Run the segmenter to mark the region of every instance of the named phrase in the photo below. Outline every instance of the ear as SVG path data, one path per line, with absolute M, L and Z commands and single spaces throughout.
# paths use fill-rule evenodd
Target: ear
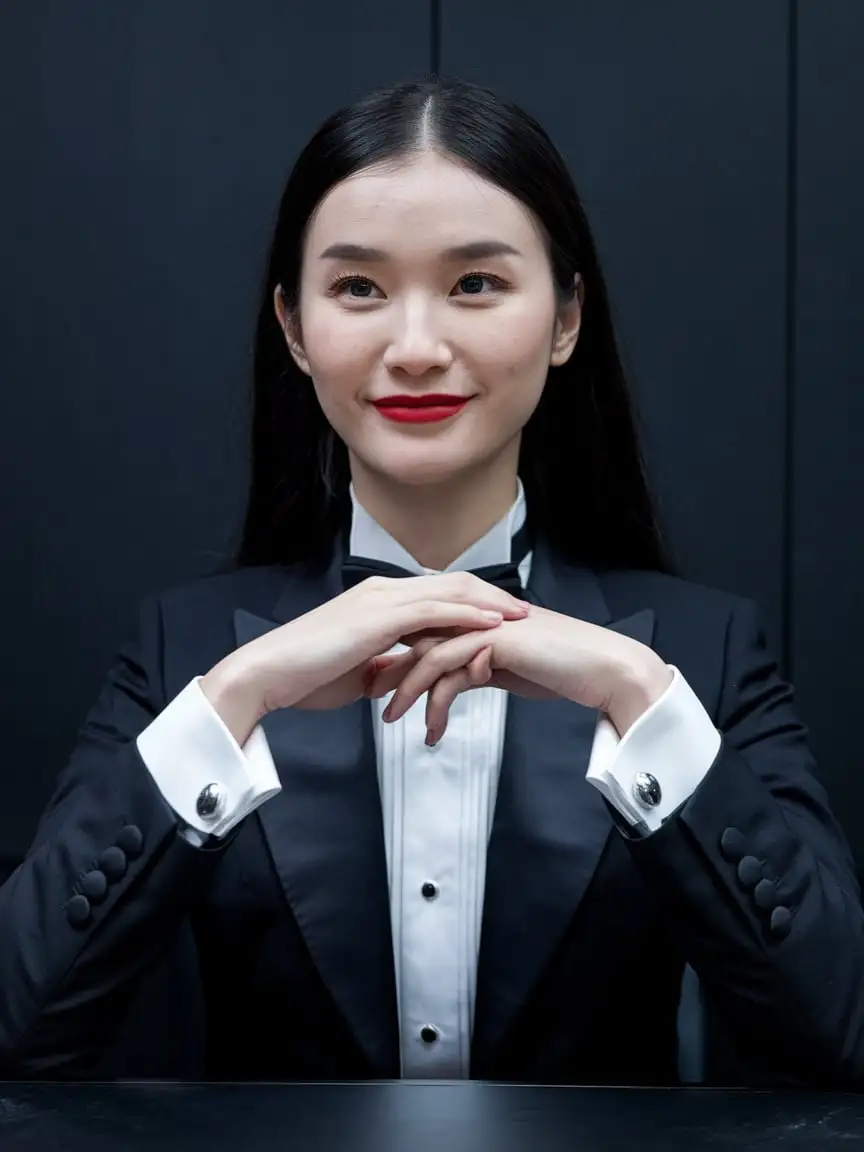
M 285 300 L 281 285 L 277 285 L 274 292 L 274 307 L 277 318 L 284 335 L 290 354 L 300 369 L 307 375 L 312 374 L 299 337 L 299 328 L 296 318 L 290 314 L 286 306 Z
M 572 298 L 560 307 L 556 321 L 550 358 L 550 366 L 560 366 L 567 362 L 575 347 L 579 336 L 584 298 L 584 285 L 580 275 L 576 274 L 574 278 L 575 288 Z

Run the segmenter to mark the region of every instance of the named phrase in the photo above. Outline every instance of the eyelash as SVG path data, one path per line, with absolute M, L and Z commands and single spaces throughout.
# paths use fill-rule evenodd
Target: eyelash
M 340 289 L 351 283 L 359 282 L 375 284 L 369 277 L 356 273 L 338 275 L 330 284 L 329 292 L 334 295 L 338 295 Z M 464 274 L 457 280 L 457 284 L 466 279 L 473 278 L 479 278 L 489 281 L 491 285 L 500 290 L 505 290 L 508 286 L 504 280 L 488 272 L 472 271 Z M 355 299 L 368 299 L 360 296 Z

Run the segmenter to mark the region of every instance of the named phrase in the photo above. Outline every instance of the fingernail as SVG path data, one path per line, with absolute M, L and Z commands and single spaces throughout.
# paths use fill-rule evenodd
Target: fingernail
M 382 713 L 382 721 L 389 722 L 392 712 L 393 705 L 391 701 L 385 708 Z
M 428 729 L 426 737 L 425 742 L 427 746 L 434 746 L 438 741 L 437 732 L 432 729 Z
M 496 611 L 483 610 L 484 617 L 491 621 L 499 623 L 503 621 L 503 614 Z

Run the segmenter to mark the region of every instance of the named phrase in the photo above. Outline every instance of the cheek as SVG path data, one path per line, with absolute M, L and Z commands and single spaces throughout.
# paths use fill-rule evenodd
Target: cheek
M 359 377 L 358 370 L 369 356 L 372 343 L 360 317 L 340 315 L 338 311 L 326 306 L 312 306 L 302 311 L 301 316 L 304 349 L 313 377 L 319 383 L 325 387 L 356 383 Z
M 530 393 L 541 390 L 545 381 L 550 359 L 554 321 L 553 310 L 526 303 L 512 309 L 501 309 L 497 315 L 494 330 L 487 330 L 483 335 L 483 340 L 475 345 L 474 354 L 478 372 L 491 389 L 497 383 Z

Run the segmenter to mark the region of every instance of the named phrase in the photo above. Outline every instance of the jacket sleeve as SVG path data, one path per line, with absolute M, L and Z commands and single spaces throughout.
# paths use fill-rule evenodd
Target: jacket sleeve
M 102 691 L 78 735 L 68 764 L 61 774 L 25 860 L 0 889 L 0 1076 L 72 1075 L 95 1059 L 113 1038 L 139 976 L 166 950 L 180 923 L 203 891 L 222 852 L 193 847 L 180 833 L 176 816 L 163 798 L 137 751 L 135 739 L 164 706 L 161 675 L 163 641 L 159 603 L 153 598 L 142 605 L 137 639 L 122 649 Z
M 706 1000 L 752 1068 L 754 1081 L 775 1084 L 853 1085 L 864 1081 L 864 916 L 851 853 L 816 776 L 805 730 L 794 711 L 791 690 L 769 655 L 754 607 L 743 601 L 732 613 L 727 630 L 722 694 L 716 720 L 722 739 L 718 757 L 694 793 L 660 830 L 642 839 L 628 839 L 630 850 L 643 873 L 649 875 L 683 953 L 700 978 Z

